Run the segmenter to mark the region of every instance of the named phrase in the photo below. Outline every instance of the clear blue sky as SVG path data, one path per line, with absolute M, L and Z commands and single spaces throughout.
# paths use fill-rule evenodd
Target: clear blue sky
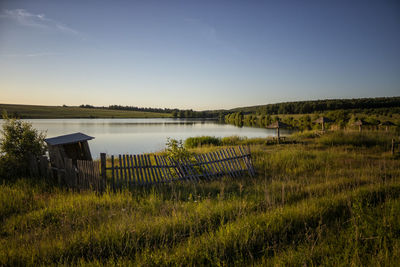
M 43 1 L 1 0 L 0 5 L 0 103 L 12 103 L 58 105 L 77 105 L 81 104 L 104 105 L 116 104 L 147 107 L 165 107 L 192 108 L 196 110 L 227 108 L 288 101 L 335 98 L 350 98 L 400 95 L 400 1 L 283 1 L 190 1 L 57 1 L 53 0 Z

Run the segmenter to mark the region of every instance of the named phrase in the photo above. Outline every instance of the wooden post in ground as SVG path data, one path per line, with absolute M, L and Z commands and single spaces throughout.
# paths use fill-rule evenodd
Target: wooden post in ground
M 100 156 L 101 169 L 102 183 L 101 190 L 105 190 L 106 186 L 106 153 L 101 153 Z
M 278 126 L 277 131 L 277 142 L 279 145 L 280 141 L 280 130 Z
M 396 140 L 392 139 L 392 146 L 391 151 L 392 155 L 394 155 L 395 145 L 395 141 Z

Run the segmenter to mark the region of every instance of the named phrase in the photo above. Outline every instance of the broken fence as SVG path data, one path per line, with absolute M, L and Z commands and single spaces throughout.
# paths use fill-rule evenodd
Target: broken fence
M 173 158 L 152 154 L 130 155 L 120 155 L 116 156 L 112 155 L 108 161 L 105 153 L 101 153 L 101 173 L 103 184 L 110 184 L 112 189 L 116 189 L 126 187 L 132 187 L 140 185 L 146 185 L 166 183 L 177 181 L 191 181 L 196 182 L 202 180 L 212 180 L 219 177 L 225 176 L 229 176 L 233 178 L 240 177 L 246 174 L 254 177 L 255 171 L 253 167 L 250 150 L 249 146 L 240 146 L 238 147 L 233 147 L 203 154 L 199 154 L 195 155 L 189 159 L 174 160 Z

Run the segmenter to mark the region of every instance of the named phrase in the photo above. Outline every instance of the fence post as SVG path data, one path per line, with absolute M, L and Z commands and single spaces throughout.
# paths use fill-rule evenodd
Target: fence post
M 101 168 L 101 174 L 103 183 L 102 190 L 105 190 L 107 182 L 106 184 L 106 153 L 102 153 L 100 154 Z
M 396 140 L 392 139 L 392 143 L 391 154 L 394 155 L 395 145 L 395 141 Z

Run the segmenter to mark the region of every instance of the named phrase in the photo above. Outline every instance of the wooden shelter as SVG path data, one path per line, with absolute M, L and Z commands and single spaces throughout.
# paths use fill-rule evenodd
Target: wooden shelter
M 327 123 L 334 122 L 328 118 L 322 116 L 316 120 L 315 123 L 317 123 L 321 124 L 322 130 L 323 131 L 325 131 L 325 123 Z
M 277 129 L 277 140 L 279 144 L 280 136 L 280 128 L 288 128 L 291 126 L 289 125 L 279 121 L 278 121 L 276 122 L 275 122 L 267 126 L 267 128 L 273 129 Z
M 385 121 L 379 124 L 382 126 L 385 126 L 385 130 L 388 131 L 389 127 L 390 126 L 394 126 L 395 124 L 389 121 Z
M 365 125 L 369 125 L 371 124 L 365 121 L 360 119 L 360 120 L 357 121 L 353 123 L 354 124 L 352 125 L 359 126 L 359 132 L 363 131 L 362 130 L 362 126 Z
M 47 144 L 51 163 L 53 167 L 60 168 L 64 168 L 64 159 L 67 158 L 72 159 L 73 164 L 76 166 L 78 160 L 92 160 L 92 158 L 88 143 L 87 141 L 95 138 L 81 133 L 76 133 L 50 138 L 44 139 Z

